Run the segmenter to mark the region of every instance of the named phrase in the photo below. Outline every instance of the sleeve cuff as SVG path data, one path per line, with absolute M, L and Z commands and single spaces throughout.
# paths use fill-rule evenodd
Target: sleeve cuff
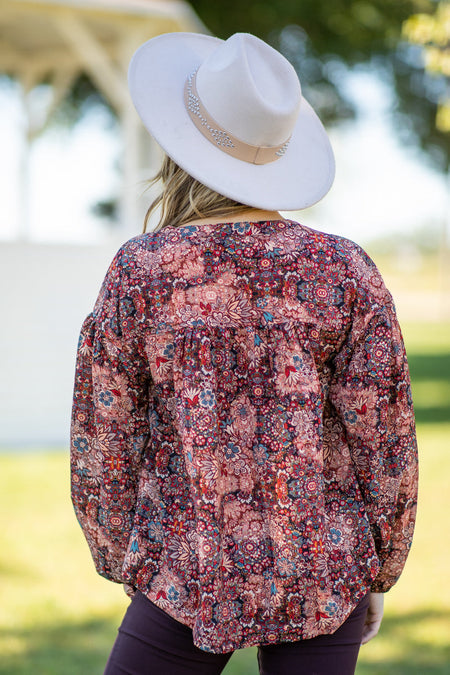
M 385 593 L 391 589 L 394 585 L 398 579 L 398 577 L 376 577 L 372 582 L 370 588 L 371 592 L 381 593 Z

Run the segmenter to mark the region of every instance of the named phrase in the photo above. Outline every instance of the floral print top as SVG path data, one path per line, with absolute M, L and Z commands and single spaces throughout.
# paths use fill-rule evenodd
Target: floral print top
M 176 226 L 135 237 L 123 245 L 110 266 L 94 308 L 82 326 L 78 349 L 71 433 L 72 499 L 100 575 L 138 590 L 177 620 L 191 627 L 197 647 L 218 654 L 252 645 L 294 641 L 336 631 L 368 590 L 386 592 L 399 578 L 411 545 L 416 511 L 418 464 L 410 384 L 404 346 L 391 297 L 373 261 L 352 241 L 315 231 L 290 220 Z

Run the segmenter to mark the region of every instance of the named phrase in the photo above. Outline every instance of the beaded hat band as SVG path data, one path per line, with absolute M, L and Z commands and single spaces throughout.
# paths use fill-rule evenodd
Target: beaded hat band
M 186 79 L 184 94 L 185 105 L 191 119 L 197 128 L 207 139 L 221 150 L 237 159 L 256 165 L 262 165 L 275 161 L 284 155 L 288 147 L 289 139 L 280 145 L 274 146 L 256 146 L 240 140 L 224 129 L 211 117 L 201 101 L 196 86 L 196 71 Z

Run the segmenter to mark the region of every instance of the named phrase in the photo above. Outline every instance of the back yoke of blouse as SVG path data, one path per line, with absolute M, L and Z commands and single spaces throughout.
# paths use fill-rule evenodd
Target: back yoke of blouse
M 335 631 L 369 589 L 386 592 L 400 576 L 412 541 L 417 497 L 417 453 L 407 360 L 392 300 L 372 260 L 353 242 L 311 230 L 291 221 L 172 227 L 133 238 L 120 249 L 109 268 L 94 309 L 83 324 L 78 349 L 71 435 L 72 499 L 100 575 L 138 589 L 172 617 L 192 627 L 195 645 L 207 651 L 224 652 L 251 645 L 297 640 Z

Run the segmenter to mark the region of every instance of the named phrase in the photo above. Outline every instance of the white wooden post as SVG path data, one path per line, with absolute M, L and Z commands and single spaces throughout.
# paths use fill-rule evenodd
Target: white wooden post
M 18 234 L 17 238 L 22 241 L 26 241 L 30 239 L 30 186 L 31 179 L 30 172 L 30 158 L 33 140 L 36 136 L 35 130 L 38 126 L 31 102 L 30 97 L 30 93 L 39 80 L 40 75 L 43 74 L 38 70 L 30 68 L 19 73 L 19 77 L 23 116 L 21 152 L 19 167 L 19 213 Z
M 20 156 L 18 182 L 18 196 L 19 200 L 18 209 L 19 213 L 17 239 L 23 241 L 29 240 L 30 236 L 30 165 L 31 141 L 29 132 L 30 122 L 29 106 L 27 100 L 27 91 L 22 83 L 21 90 L 22 108 L 24 117 L 21 137 Z
M 130 103 L 123 108 L 121 116 L 122 137 L 124 146 L 123 159 L 123 173 L 122 192 L 120 202 L 120 218 L 123 226 L 123 230 L 126 235 L 131 237 L 141 232 L 141 225 L 139 222 L 138 195 L 139 187 L 138 183 L 139 177 L 139 160 L 140 150 L 139 146 L 140 128 L 139 118 Z
M 150 176 L 154 168 L 154 143 L 144 128 L 132 103 L 127 89 L 124 105 L 121 115 L 122 136 L 124 145 L 123 164 L 123 178 L 120 209 L 121 220 L 124 232 L 129 236 L 134 236 L 142 232 L 145 209 L 142 204 L 147 200 L 142 195 L 146 188 L 145 182 Z M 122 38 L 119 51 L 119 59 L 125 82 L 130 59 L 136 48 L 145 41 L 155 36 L 157 32 L 151 31 L 146 27 L 128 31 Z

